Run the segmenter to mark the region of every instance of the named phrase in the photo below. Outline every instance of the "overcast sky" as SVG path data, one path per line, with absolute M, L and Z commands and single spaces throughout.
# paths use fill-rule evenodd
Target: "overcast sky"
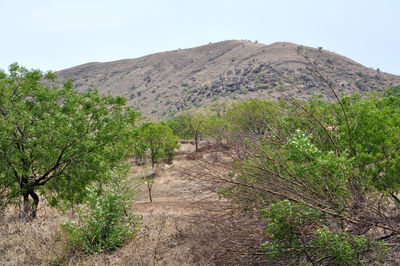
M 344 55 L 368 67 L 378 68 L 382 71 L 400 75 L 400 0 L 329 0 L 225 0 L 130 0 L 0 0 L 0 68 L 6 70 L 9 64 L 16 62 L 29 68 L 39 68 L 43 70 L 58 70 L 90 62 L 101 62 L 138 57 L 157 52 L 194 47 L 212 42 L 234 39 L 245 39 L 267 44 L 279 41 L 286 41 L 314 47 L 320 47 Z

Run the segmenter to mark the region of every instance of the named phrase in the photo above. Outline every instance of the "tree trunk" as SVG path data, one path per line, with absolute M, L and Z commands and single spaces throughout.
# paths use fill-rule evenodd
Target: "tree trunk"
M 39 202 L 39 198 L 37 194 L 32 190 L 29 190 L 23 194 L 23 208 L 21 217 L 26 219 L 29 220 L 34 219 L 36 218 L 37 210 Z M 30 203 L 29 197 L 30 195 L 34 202 Z
M 28 218 L 29 216 L 30 209 L 29 194 L 28 192 L 27 192 L 23 194 L 23 205 L 22 218 Z
M 30 196 L 32 197 L 33 201 L 31 213 L 30 215 L 32 219 L 36 218 L 37 211 L 39 202 L 39 198 L 37 194 L 32 190 L 31 192 L 30 190 Z
M 148 183 L 147 182 L 148 192 L 150 202 L 152 202 L 152 194 L 151 196 L 152 185 L 151 185 Z
M 195 135 L 195 150 L 197 153 L 198 149 L 198 137 L 199 136 Z
M 171 165 L 169 164 L 172 164 L 173 160 L 174 159 L 173 154 L 168 154 L 167 163 L 167 164 Z

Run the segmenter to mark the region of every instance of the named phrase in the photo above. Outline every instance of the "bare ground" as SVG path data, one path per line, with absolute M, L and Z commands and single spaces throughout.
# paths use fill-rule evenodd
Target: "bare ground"
M 265 257 L 259 255 L 258 248 L 263 235 L 263 228 L 257 218 L 235 212 L 230 202 L 218 196 L 218 194 L 208 189 L 209 183 L 191 179 L 185 173 L 187 169 L 200 169 L 200 165 L 195 161 L 186 159 L 186 155 L 194 151 L 193 145 L 183 144 L 173 165 L 164 165 L 156 176 L 152 191 L 153 202 L 149 202 L 147 187 L 144 185 L 135 204 L 135 213 L 142 216 L 142 227 L 137 237 L 126 246 L 110 256 L 102 256 L 100 264 L 145 265 L 206 265 L 259 264 L 265 261 Z M 99 263 L 99 258 L 94 259 Z M 141 170 L 146 172 L 146 168 Z

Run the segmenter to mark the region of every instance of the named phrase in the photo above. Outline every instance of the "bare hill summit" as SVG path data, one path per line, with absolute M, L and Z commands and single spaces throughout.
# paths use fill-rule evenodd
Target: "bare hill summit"
M 58 76 L 60 81 L 71 77 L 78 90 L 97 88 L 101 93 L 126 96 L 129 104 L 142 112 L 151 116 L 164 118 L 182 110 L 205 105 L 213 101 L 252 98 L 262 98 L 277 99 L 283 97 L 288 93 L 297 97 L 305 97 L 298 88 L 302 89 L 307 95 L 321 94 L 328 99 L 333 97 L 332 93 L 317 75 L 305 58 L 297 54 L 300 48 L 309 56 L 309 60 L 328 78 L 340 93 L 366 92 L 389 86 L 400 85 L 400 77 L 366 67 L 345 57 L 325 50 L 301 46 L 291 43 L 279 42 L 267 45 L 245 41 L 230 40 L 206 45 L 189 49 L 171 51 L 153 54 L 135 59 L 129 59 L 103 63 L 90 63 L 59 71 Z M 298 87 L 294 86 L 278 72 L 290 78 Z

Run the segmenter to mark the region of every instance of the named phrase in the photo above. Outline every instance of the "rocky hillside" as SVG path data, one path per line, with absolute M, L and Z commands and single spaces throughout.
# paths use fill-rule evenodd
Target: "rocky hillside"
M 333 98 L 332 93 L 316 74 L 311 66 L 304 57 L 299 55 L 300 50 L 309 56 L 309 61 L 313 63 L 330 81 L 340 93 L 365 92 L 388 86 L 400 85 L 400 76 L 391 75 L 373 69 L 367 68 L 343 56 L 318 48 L 303 47 L 293 43 L 279 42 L 267 45 L 245 41 L 232 40 L 215 43 L 189 49 L 169 51 L 150 55 L 135 59 L 129 59 L 103 63 L 90 63 L 59 71 L 58 76 L 60 81 L 71 77 L 78 90 L 96 88 L 102 93 L 116 95 L 123 95 L 127 98 L 130 105 L 150 116 L 164 118 L 170 116 L 179 111 L 194 107 L 200 107 L 214 101 L 253 98 L 251 97 L 277 99 L 289 94 L 299 97 L 305 97 L 299 88 L 308 95 L 321 94 L 326 98 Z

